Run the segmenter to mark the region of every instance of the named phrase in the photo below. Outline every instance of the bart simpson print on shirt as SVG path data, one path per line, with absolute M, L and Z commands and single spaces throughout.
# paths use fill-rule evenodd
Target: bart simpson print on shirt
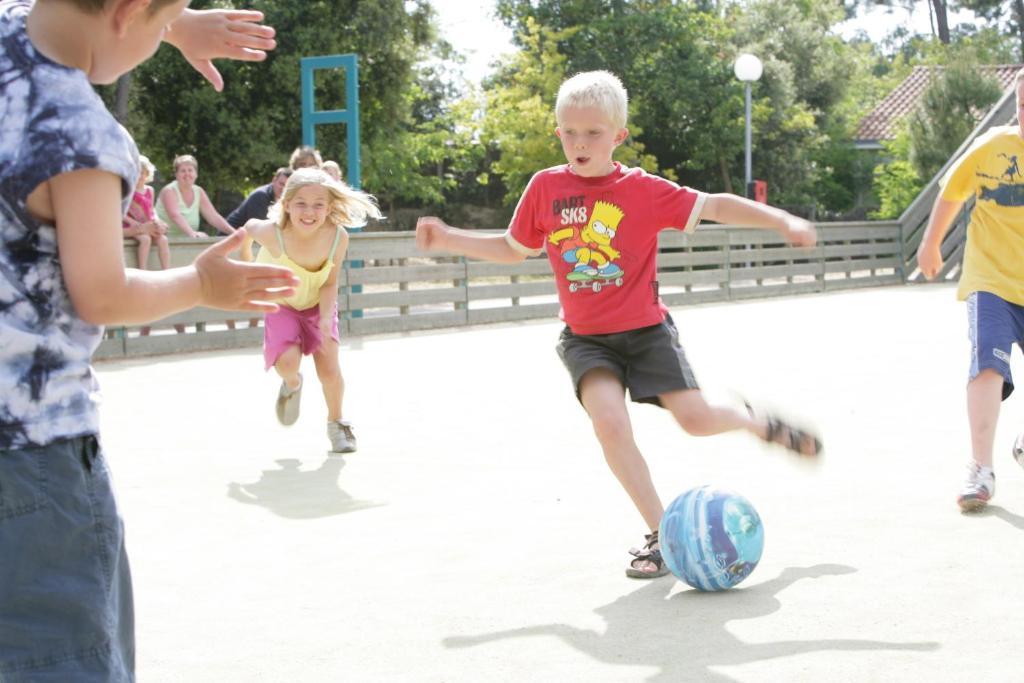
M 588 288 L 594 292 L 600 291 L 603 283 L 621 286 L 624 274 L 623 270 L 615 261 L 621 254 L 612 245 L 624 213 L 619 207 L 609 202 L 598 200 L 594 204 L 588 219 L 586 206 L 568 208 L 562 211 L 562 223 L 569 225 L 550 234 L 549 240 L 552 244 L 560 247 L 562 259 L 574 267 L 565 277 L 570 281 L 569 292 Z

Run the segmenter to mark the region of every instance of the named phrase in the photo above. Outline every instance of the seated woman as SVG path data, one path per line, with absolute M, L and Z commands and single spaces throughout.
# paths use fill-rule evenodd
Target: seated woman
M 208 235 L 200 231 L 200 216 L 221 233 L 232 234 L 235 230 L 217 211 L 203 189 L 194 183 L 198 176 L 198 163 L 192 155 L 179 155 L 173 161 L 175 180 L 164 187 L 160 192 L 156 210 L 158 216 L 172 228 L 172 235 L 179 234 L 199 239 Z
M 148 268 L 149 252 L 154 243 L 157 247 L 161 269 L 169 269 L 169 249 L 167 237 L 167 225 L 155 216 L 153 207 L 154 191 L 147 183 L 154 176 L 155 168 L 146 156 L 140 156 L 140 173 L 132 200 L 123 221 L 124 237 L 134 239 L 137 243 L 137 267 L 144 270 Z

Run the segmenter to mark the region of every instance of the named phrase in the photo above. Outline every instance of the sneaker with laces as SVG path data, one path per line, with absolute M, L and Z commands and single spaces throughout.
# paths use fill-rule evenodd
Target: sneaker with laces
M 958 504 L 962 512 L 969 512 L 979 510 L 987 505 L 995 491 L 995 480 L 994 473 L 991 467 L 982 466 L 973 461 L 968 464 L 968 477 L 957 499 Z
M 288 426 L 293 424 L 298 420 L 301 395 L 303 386 L 302 376 L 299 374 L 300 385 L 294 390 L 289 389 L 286 382 L 282 381 L 276 403 L 276 414 L 279 421 L 282 425 Z
M 1024 431 L 1016 437 L 1012 450 L 1012 454 L 1017 463 L 1024 469 Z
M 357 442 L 353 432 L 351 423 L 344 420 L 328 421 L 327 430 L 328 437 L 331 443 L 331 452 L 338 453 L 349 453 L 357 451 Z

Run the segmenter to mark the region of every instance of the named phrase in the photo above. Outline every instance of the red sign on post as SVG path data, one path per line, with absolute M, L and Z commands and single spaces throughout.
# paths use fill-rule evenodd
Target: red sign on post
M 767 203 L 767 182 L 763 180 L 754 180 L 753 183 L 754 188 L 753 197 L 754 200 L 761 203 Z

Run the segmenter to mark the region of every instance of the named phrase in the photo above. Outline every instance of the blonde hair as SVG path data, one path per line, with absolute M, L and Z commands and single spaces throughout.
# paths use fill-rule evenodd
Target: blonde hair
M 318 150 L 310 146 L 300 146 L 294 150 L 289 159 L 289 167 L 294 170 L 297 170 L 297 164 L 303 164 L 304 167 L 309 167 L 306 162 L 312 161 L 316 168 L 320 168 L 324 162 Z
M 155 167 L 147 156 L 139 154 L 139 161 L 140 171 L 144 172 L 149 180 L 153 180 L 155 173 Z
M 330 175 L 335 175 L 330 172 L 333 171 L 336 175 L 339 181 L 342 177 L 341 170 L 339 164 L 332 160 L 328 160 L 323 162 L 321 168 Z
M 189 154 L 183 154 L 175 157 L 173 161 L 173 169 L 175 174 L 181 165 L 188 164 L 192 165 L 198 173 L 198 163 L 195 157 Z
M 352 227 L 364 225 L 368 218 L 382 218 L 382 214 L 376 204 L 376 200 L 371 195 L 354 189 L 342 182 L 336 181 L 321 169 L 303 168 L 294 171 L 289 178 L 281 197 L 270 209 L 269 216 L 281 229 L 286 229 L 288 222 L 288 214 L 283 207 L 293 199 L 299 189 L 313 185 L 324 187 L 329 194 L 329 204 L 326 222 L 334 226 Z
M 563 82 L 558 91 L 555 108 L 556 120 L 560 120 L 565 109 L 569 107 L 595 107 L 602 111 L 617 128 L 625 127 L 627 118 L 628 98 L 626 90 L 618 77 L 607 71 L 600 70 L 580 73 Z

